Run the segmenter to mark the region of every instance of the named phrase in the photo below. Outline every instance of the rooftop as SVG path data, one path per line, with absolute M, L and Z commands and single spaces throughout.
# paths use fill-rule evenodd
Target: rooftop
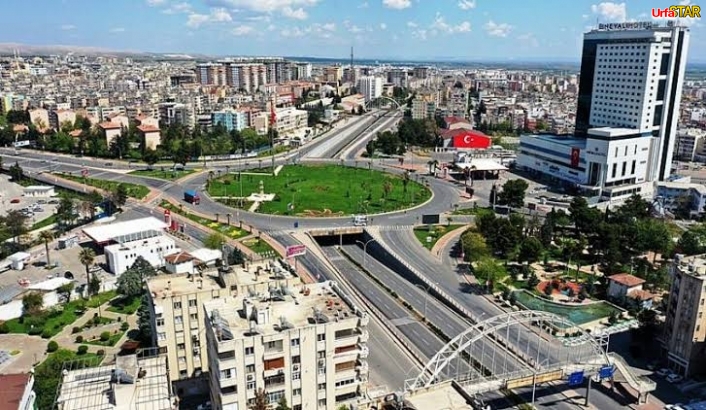
M 576 138 L 568 136 L 552 134 L 541 134 L 537 135 L 525 134 L 520 137 L 533 138 L 543 140 L 549 142 L 568 146 L 573 147 L 581 148 L 585 148 L 586 143 L 585 139 Z
M 27 384 L 30 378 L 30 373 L 24 374 L 12 374 L 0 375 L 0 383 L 3 387 L 0 391 L 0 410 L 17 410 L 19 407 Z
M 221 341 L 244 337 L 253 333 L 264 335 L 277 333 L 285 329 L 299 328 L 356 317 L 357 309 L 340 296 L 331 282 L 292 286 L 271 287 L 269 292 L 257 294 L 241 294 L 236 297 L 214 299 L 204 304 L 206 311 L 210 312 L 211 322 L 218 328 L 218 332 Z
M 104 130 L 111 129 L 118 129 L 122 128 L 122 125 L 119 123 L 107 122 L 103 122 L 97 125 Z
M 137 126 L 137 129 L 144 133 L 155 132 L 159 132 L 160 130 L 159 128 L 151 125 L 139 125 L 141 126 Z
M 626 273 L 622 273 L 618 274 L 615 274 L 609 277 L 610 280 L 625 286 L 628 287 L 632 287 L 640 285 L 646 282 L 645 280 L 630 274 Z
M 146 233 L 153 231 L 162 231 L 167 228 L 167 224 L 157 218 L 151 217 L 148 217 L 127 221 L 102 225 L 96 225 L 83 229 L 83 233 L 90 237 L 94 241 L 98 243 L 103 243 L 120 238 L 127 238 L 134 235 L 138 239 L 139 234 Z
M 475 408 L 471 404 L 467 403 L 466 399 L 453 387 L 451 383 L 444 383 L 439 385 L 433 386 L 425 390 L 420 390 L 405 396 L 405 401 L 411 404 L 412 408 L 421 409 L 465 410 L 471 410 Z
M 674 263 L 676 264 L 679 270 L 683 273 L 689 274 L 691 276 L 698 277 L 706 279 L 706 254 L 697 255 L 691 256 L 685 256 L 680 254 L 676 254 L 674 259 Z
M 166 359 L 163 355 L 154 355 L 139 357 L 135 355 L 117 356 L 115 365 L 95 367 L 86 367 L 85 361 L 73 361 L 64 364 L 63 377 L 56 402 L 59 410 L 72 410 L 76 409 L 87 410 L 172 410 L 176 408 L 171 394 Z

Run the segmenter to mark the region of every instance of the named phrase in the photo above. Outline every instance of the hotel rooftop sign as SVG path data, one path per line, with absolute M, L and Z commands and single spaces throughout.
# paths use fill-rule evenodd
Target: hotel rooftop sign
M 654 22 L 624 22 L 622 23 L 603 23 L 599 24 L 598 29 L 604 31 L 632 30 L 650 29 L 659 26 Z

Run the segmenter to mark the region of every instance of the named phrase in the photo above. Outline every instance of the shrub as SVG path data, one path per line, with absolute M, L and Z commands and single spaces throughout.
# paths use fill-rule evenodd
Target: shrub
M 58 343 L 55 341 L 50 341 L 47 346 L 47 352 L 51 353 L 57 351 L 59 347 Z
M 75 325 L 72 329 L 72 334 L 75 334 L 80 332 L 81 330 L 81 328 L 76 326 Z
M 9 326 L 5 323 L 4 322 L 0 324 L 0 334 L 6 334 L 10 332 Z
M 96 315 L 92 320 L 93 324 L 97 326 L 98 325 L 100 324 L 101 320 L 101 318 L 100 317 Z
M 82 345 L 78 347 L 77 352 L 78 355 L 83 355 L 87 353 L 88 351 L 88 346 L 84 345 Z
M 37 327 L 36 327 L 29 329 L 28 334 L 31 335 L 35 335 L 33 336 L 39 335 L 42 333 L 42 329 Z
M 105 354 L 105 350 L 101 349 L 99 350 L 95 353 L 99 356 L 104 356 Z
M 75 338 L 75 342 L 78 343 L 82 343 L 84 339 L 85 338 L 81 335 L 79 335 Z
M 120 329 L 123 331 L 127 331 L 129 328 L 129 324 L 127 322 L 123 322 L 121 325 Z
M 108 341 L 110 338 L 110 332 L 106 331 L 105 331 L 100 334 L 100 340 L 104 342 Z
M 41 336 L 42 338 L 47 339 L 51 338 L 53 336 L 51 331 L 50 329 L 46 329 L 42 331 Z

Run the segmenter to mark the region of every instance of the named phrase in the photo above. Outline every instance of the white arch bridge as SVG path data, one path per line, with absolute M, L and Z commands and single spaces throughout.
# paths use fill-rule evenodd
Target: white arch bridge
M 582 372 L 587 379 L 596 376 L 601 368 L 612 366 L 616 376 L 614 380 L 626 382 L 639 393 L 638 402 L 656 387 L 654 382 L 634 376 L 619 356 L 606 353 L 609 333 L 592 334 L 585 331 L 568 319 L 548 312 L 527 310 L 522 310 L 495 316 L 477 323 L 454 338 L 432 357 L 416 378 L 405 382 L 405 390 L 411 392 L 453 379 L 470 395 L 503 389 L 512 389 L 567 379 L 572 374 Z
M 370 100 L 365 103 L 365 110 L 368 111 L 374 108 L 381 109 L 387 108 L 390 109 L 399 109 L 403 108 L 401 104 L 396 100 L 390 97 L 386 96 L 381 96 Z

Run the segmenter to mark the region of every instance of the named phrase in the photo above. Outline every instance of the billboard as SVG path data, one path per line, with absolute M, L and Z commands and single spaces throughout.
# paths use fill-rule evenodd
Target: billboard
M 468 131 L 468 132 L 459 133 L 453 137 L 453 148 L 472 149 L 488 149 L 491 145 L 491 138 L 487 136 L 481 134 L 477 132 Z
M 304 245 L 291 245 L 286 248 L 285 257 L 288 258 L 305 255 L 306 253 L 306 246 Z
M 571 167 L 576 168 L 579 166 L 580 160 L 580 148 L 572 147 L 571 152 L 571 162 L 570 160 Z
M 440 222 L 440 218 L 439 214 L 428 214 L 426 215 L 422 215 L 422 224 L 437 224 Z

